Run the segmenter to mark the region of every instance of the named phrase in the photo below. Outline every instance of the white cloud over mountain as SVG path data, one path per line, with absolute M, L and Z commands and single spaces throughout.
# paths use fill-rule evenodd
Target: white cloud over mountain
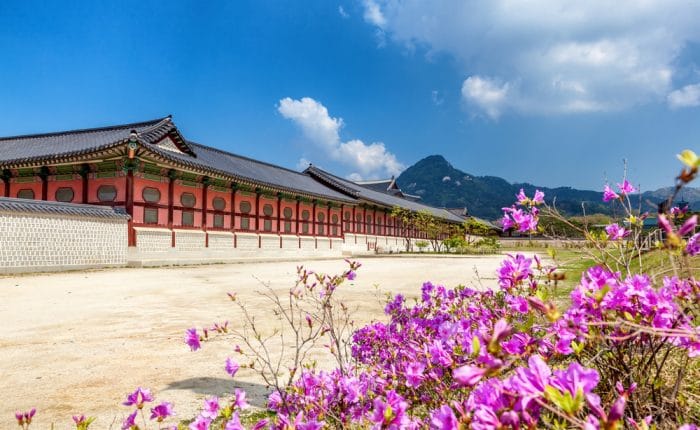
M 495 119 L 507 111 L 528 114 L 551 114 L 617 111 L 648 103 L 667 102 L 673 108 L 696 106 L 692 84 L 676 91 L 674 81 L 678 58 L 688 42 L 700 42 L 700 3 L 683 0 L 619 0 L 615 2 L 604 0 L 535 0 L 531 1 L 497 0 L 484 1 L 440 0 L 429 2 L 417 0 L 364 0 L 365 21 L 379 28 L 393 41 L 401 44 L 426 47 L 429 56 L 441 51 L 458 59 L 465 75 L 461 90 L 463 99 L 473 112 Z
M 670 93 L 667 99 L 669 106 L 673 109 L 688 107 L 693 107 L 700 106 L 700 84 L 691 84 Z
M 306 138 L 327 157 L 349 167 L 355 171 L 350 174 L 350 178 L 356 180 L 364 178 L 376 178 L 399 174 L 404 168 L 393 153 L 389 152 L 383 143 L 375 142 L 368 144 L 358 139 L 343 142 L 340 137 L 340 130 L 344 124 L 342 118 L 335 118 L 330 116 L 326 107 L 312 98 L 306 97 L 297 100 L 287 97 L 279 101 L 278 110 L 283 117 L 291 120 L 299 127 Z M 308 164 L 307 159 L 302 159 L 304 164 Z

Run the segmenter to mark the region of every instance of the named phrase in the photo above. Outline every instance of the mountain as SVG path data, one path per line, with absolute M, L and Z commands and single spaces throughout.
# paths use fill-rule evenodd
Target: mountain
M 609 214 L 612 206 L 602 201 L 602 192 L 576 189 L 569 187 L 560 187 L 554 188 L 540 187 L 527 183 L 511 183 L 499 177 L 491 176 L 475 176 L 464 172 L 454 167 L 442 155 L 434 155 L 424 158 L 402 172 L 396 181 L 404 192 L 420 196 L 423 202 L 434 206 L 454 208 L 459 207 L 467 207 L 470 214 L 492 220 L 500 218 L 502 214 L 501 208 L 512 205 L 519 190 L 523 188 L 530 197 L 537 188 L 545 193 L 547 203 L 551 203 L 554 198 L 558 209 L 563 212 L 572 215 L 581 215 L 583 202 L 588 214 L 598 213 Z M 671 188 L 642 193 L 643 208 L 653 213 L 656 204 L 668 196 Z M 680 196 L 691 204 L 691 208 L 696 209 L 700 208 L 700 188 L 689 188 Z

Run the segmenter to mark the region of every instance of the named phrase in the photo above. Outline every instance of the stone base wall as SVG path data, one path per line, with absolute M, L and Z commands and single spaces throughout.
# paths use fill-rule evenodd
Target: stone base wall
M 129 262 L 133 265 L 189 264 L 212 262 L 231 262 L 253 260 L 291 259 L 297 257 L 320 257 L 324 258 L 341 257 L 344 252 L 343 238 L 336 238 L 272 234 L 266 233 L 236 232 L 207 232 L 192 230 L 174 230 L 175 246 L 172 246 L 172 231 L 167 229 L 136 227 L 136 246 L 129 249 Z
M 0 274 L 46 270 L 50 271 L 112 266 L 139 265 L 187 264 L 304 258 L 312 257 L 331 258 L 352 255 L 364 255 L 405 251 L 405 239 L 397 237 L 346 234 L 344 238 L 317 237 L 246 232 L 205 232 L 197 230 L 174 229 L 147 227 L 135 227 L 136 247 L 128 247 L 128 218 L 104 218 L 48 213 L 23 213 L 3 212 L 0 208 Z
M 382 254 L 402 252 L 406 250 L 406 238 L 389 236 L 379 236 L 371 235 L 346 233 L 342 247 L 345 253 L 351 255 Z
M 127 219 L 106 219 L 53 214 L 0 212 L 0 274 L 42 271 L 51 271 L 118 266 L 127 264 L 128 232 Z

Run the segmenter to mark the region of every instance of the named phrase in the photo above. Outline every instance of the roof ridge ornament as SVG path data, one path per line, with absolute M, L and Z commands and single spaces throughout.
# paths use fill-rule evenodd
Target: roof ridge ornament
M 139 135 L 137 131 L 134 129 L 132 129 L 129 136 L 128 147 L 128 157 L 129 159 L 133 159 L 135 157 L 135 153 L 138 146 L 137 142 L 138 142 Z

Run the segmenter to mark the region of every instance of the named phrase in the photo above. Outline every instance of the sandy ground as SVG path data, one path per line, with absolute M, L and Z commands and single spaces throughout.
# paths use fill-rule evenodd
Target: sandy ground
M 231 394 L 235 388 L 245 388 L 253 405 L 262 406 L 266 388 L 252 370 L 241 370 L 233 381 L 222 369 L 226 356 L 235 356 L 231 340 L 219 339 L 205 344 L 202 350 L 191 352 L 183 342 L 185 328 L 210 326 L 215 321 L 229 320 L 232 325 L 241 325 L 241 319 L 225 292 L 236 292 L 263 324 L 269 317 L 269 309 L 255 292 L 261 289 L 260 280 L 268 282 L 279 294 L 287 294 L 295 279 L 297 262 L 257 263 L 164 268 L 122 269 L 9 277 L 0 277 L 0 401 L 0 429 L 16 428 L 13 411 L 37 407 L 34 429 L 45 429 L 54 421 L 56 429 L 71 428 L 71 414 L 82 413 L 99 418 L 91 428 L 120 428 L 122 418 L 131 410 L 120 405 L 126 394 L 138 386 L 150 387 L 159 399 L 173 402 L 179 418 L 191 418 L 196 414 L 204 396 Z M 475 284 L 477 267 L 484 285 L 494 286 L 494 272 L 501 258 L 497 256 L 451 258 L 401 257 L 365 258 L 356 280 L 344 290 L 348 301 L 357 307 L 356 320 L 362 323 L 382 317 L 382 306 L 375 296 L 375 284 L 384 291 L 417 297 L 423 281 L 429 280 L 449 286 Z M 302 261 L 308 268 L 327 273 L 338 273 L 347 266 L 342 260 Z

